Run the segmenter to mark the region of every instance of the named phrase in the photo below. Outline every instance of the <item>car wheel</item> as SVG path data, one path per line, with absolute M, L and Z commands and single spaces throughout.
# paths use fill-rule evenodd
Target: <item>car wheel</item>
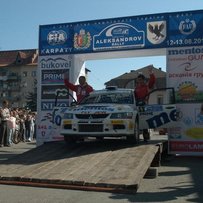
M 131 142 L 131 143 L 138 144 L 140 140 L 140 134 L 139 125 L 137 121 L 135 123 L 134 134 L 131 136 L 127 136 L 127 140 Z
M 135 123 L 135 125 L 136 125 L 134 129 L 134 133 L 135 141 L 137 144 L 140 142 L 140 133 L 139 124 L 137 120 Z

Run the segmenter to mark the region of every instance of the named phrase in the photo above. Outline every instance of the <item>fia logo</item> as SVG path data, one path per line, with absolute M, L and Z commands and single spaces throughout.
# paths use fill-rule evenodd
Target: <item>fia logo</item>
M 196 24 L 194 20 L 187 19 L 185 20 L 180 22 L 179 27 L 180 32 L 183 34 L 188 35 L 193 33 L 196 29 Z
M 67 35 L 65 31 L 61 30 L 55 31 L 57 30 L 53 31 L 52 31 L 48 33 L 47 38 L 47 42 L 51 45 L 58 45 L 63 44 L 65 43 L 67 39 Z

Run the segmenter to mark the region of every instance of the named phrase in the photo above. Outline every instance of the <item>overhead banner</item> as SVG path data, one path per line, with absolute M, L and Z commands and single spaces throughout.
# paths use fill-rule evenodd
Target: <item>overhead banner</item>
M 203 20 L 203 10 L 198 11 L 193 11 L 170 13 L 166 13 L 118 18 L 72 23 L 68 23 L 49 25 L 44 25 L 40 26 L 39 37 L 39 55 L 49 55 L 68 54 L 91 53 L 107 51 L 119 51 L 126 50 L 145 49 L 164 48 L 184 46 L 192 46 L 203 45 L 203 32 L 202 28 Z
M 176 105 L 178 110 L 178 118 L 179 120 L 174 128 L 169 129 L 169 149 L 170 153 L 178 154 L 176 153 L 191 155 L 203 155 L 203 82 L 203 70 L 202 66 L 203 62 L 203 46 L 197 46 L 195 47 L 175 48 L 167 50 L 167 85 L 175 88 L 176 101 Z

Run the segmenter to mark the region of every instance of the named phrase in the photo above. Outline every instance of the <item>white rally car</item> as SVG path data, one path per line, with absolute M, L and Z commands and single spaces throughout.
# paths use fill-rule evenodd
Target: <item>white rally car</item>
M 110 87 L 103 90 L 93 91 L 88 96 L 84 98 L 80 104 L 63 109 L 63 115 L 61 123 L 61 130 L 60 134 L 63 135 L 66 142 L 70 142 L 80 140 L 81 138 L 90 137 L 102 138 L 107 137 L 121 137 L 125 136 L 126 138 L 135 142 L 139 142 L 139 135 L 141 129 L 146 129 L 164 127 L 170 127 L 176 120 L 176 108 L 174 104 L 164 105 L 136 105 L 136 102 L 133 89 L 121 89 L 114 87 Z

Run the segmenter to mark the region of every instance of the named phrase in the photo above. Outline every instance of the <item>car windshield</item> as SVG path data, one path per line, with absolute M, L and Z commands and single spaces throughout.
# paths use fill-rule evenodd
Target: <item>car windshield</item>
M 115 104 L 113 103 L 120 104 L 133 104 L 133 96 L 132 92 L 117 92 L 115 93 L 111 93 L 91 94 L 83 99 L 80 103 L 81 104 L 87 104 L 104 103 L 110 103 Z

